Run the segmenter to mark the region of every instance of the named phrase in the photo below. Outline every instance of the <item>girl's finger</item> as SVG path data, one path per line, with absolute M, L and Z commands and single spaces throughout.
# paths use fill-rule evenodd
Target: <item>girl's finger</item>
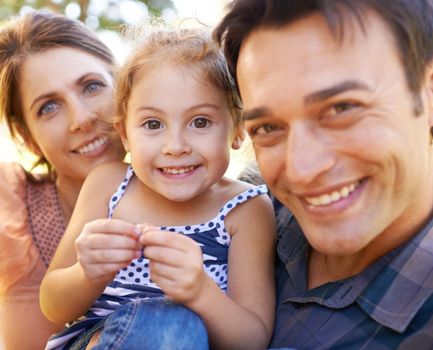
M 182 262 L 189 257 L 184 252 L 174 248 L 161 246 L 151 245 L 145 245 L 143 251 L 143 255 L 147 258 L 152 261 L 163 263 L 168 265 L 177 266 L 182 265 Z
M 116 219 L 98 219 L 100 220 L 95 220 L 85 225 L 82 232 L 94 233 L 101 232 L 108 234 L 127 235 L 134 239 L 138 239 L 141 233 L 141 230 L 139 226 L 122 220 Z
M 87 246 L 92 249 L 105 249 L 109 248 L 124 249 L 137 249 L 141 246 L 137 239 L 132 238 L 126 235 L 111 234 L 103 233 L 95 233 L 87 237 L 88 242 L 86 242 Z
M 119 263 L 127 261 L 130 262 L 134 259 L 138 258 L 142 255 L 140 250 L 125 249 L 102 249 L 100 250 L 94 250 L 90 252 L 92 262 L 97 263 Z

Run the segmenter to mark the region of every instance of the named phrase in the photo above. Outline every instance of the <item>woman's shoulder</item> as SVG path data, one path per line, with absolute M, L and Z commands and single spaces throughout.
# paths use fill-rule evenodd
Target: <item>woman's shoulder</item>
M 19 164 L 13 163 L 0 163 L 0 249 L 2 258 L 0 262 L 0 296 L 18 281 L 28 275 L 34 268 L 39 256 L 31 235 L 26 198 L 26 191 L 28 182 L 26 172 Z
M 10 163 L 0 162 L 0 186 L 22 185 L 24 185 L 27 181 L 26 172 L 20 164 L 16 163 Z
M 0 202 L 0 215 L 3 213 L 14 211 L 19 207 L 25 206 L 26 193 L 26 189 L 28 182 L 26 172 L 22 166 L 16 163 L 0 163 L 0 198 L 3 198 Z

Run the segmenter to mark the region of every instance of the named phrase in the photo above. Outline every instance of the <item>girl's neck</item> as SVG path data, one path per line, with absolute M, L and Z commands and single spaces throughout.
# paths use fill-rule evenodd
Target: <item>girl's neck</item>
M 56 178 L 56 186 L 59 197 L 59 201 L 60 205 L 66 224 L 68 224 L 77 200 L 83 182 L 74 181 L 75 182 L 60 178 Z

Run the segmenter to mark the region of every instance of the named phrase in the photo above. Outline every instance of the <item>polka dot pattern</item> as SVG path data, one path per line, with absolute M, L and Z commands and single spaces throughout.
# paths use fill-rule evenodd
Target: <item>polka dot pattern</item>
M 267 188 L 263 184 L 252 188 L 236 196 L 230 200 L 220 209 L 215 217 L 207 222 L 193 225 L 179 226 L 169 226 L 159 227 L 163 230 L 180 233 L 187 235 L 197 242 L 202 249 L 203 257 L 204 269 L 207 273 L 224 292 L 227 288 L 228 256 L 228 252 L 231 236 L 226 230 L 224 221 L 229 212 L 241 204 L 253 197 L 267 193 Z M 136 296 L 139 289 L 140 291 L 140 297 L 147 297 L 146 287 L 153 293 L 160 288 L 150 280 L 149 260 L 143 257 L 137 259 L 133 260 L 130 265 L 120 270 L 117 274 L 114 280 L 104 292 L 105 297 L 124 297 L 128 294 L 126 291 L 130 290 L 130 294 Z M 127 188 L 129 182 L 134 174 L 131 166 L 129 166 L 124 179 L 111 199 L 109 206 L 109 217 L 112 217 L 114 209 L 121 199 Z M 122 286 L 121 293 L 118 293 L 120 284 Z
M 111 198 L 108 206 L 109 208 L 108 214 L 108 218 L 112 218 L 114 210 L 116 206 L 119 202 L 125 192 L 130 181 L 134 174 L 132 167 L 129 165 L 124 179 L 118 187 L 116 191 Z
M 45 183 L 37 184 L 29 182 L 26 189 L 27 203 L 29 215 L 29 222 L 34 241 L 39 251 L 41 257 L 47 268 L 54 254 L 64 232 L 66 226 L 60 205 L 56 188 L 53 183 Z

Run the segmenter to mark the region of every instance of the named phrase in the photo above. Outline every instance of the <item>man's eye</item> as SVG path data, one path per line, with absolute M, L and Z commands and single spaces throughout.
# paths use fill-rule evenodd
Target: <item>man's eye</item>
M 276 125 L 270 124 L 264 124 L 257 127 L 251 129 L 250 134 L 254 136 L 255 135 L 264 135 L 268 134 L 272 132 L 280 129 L 280 127 Z
M 336 104 L 330 108 L 326 114 L 328 116 L 336 116 L 343 113 L 358 107 L 358 105 L 354 103 L 347 102 L 344 102 Z
M 143 124 L 145 128 L 149 129 L 150 130 L 154 130 L 162 128 L 163 126 L 161 122 L 157 120 L 148 120 Z
M 211 124 L 211 122 L 206 118 L 202 117 L 198 117 L 193 120 L 190 125 L 195 128 L 206 128 L 210 126 Z
M 38 111 L 38 115 L 41 116 L 53 113 L 54 112 L 59 108 L 59 104 L 58 103 L 53 101 L 50 101 L 41 106 L 41 107 Z

